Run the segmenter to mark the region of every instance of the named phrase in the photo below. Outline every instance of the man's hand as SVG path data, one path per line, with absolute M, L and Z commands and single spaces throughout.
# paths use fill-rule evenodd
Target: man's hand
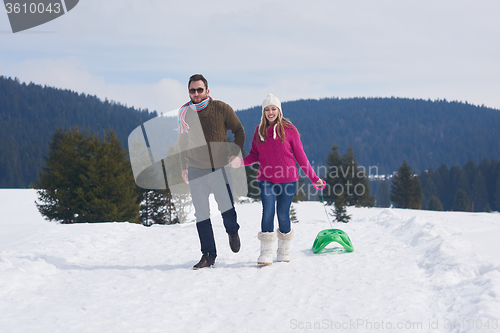
M 182 177 L 185 183 L 188 184 L 189 184 L 188 175 L 188 170 L 186 169 L 187 170 L 182 170 Z
M 229 164 L 230 164 L 232 168 L 239 168 L 241 165 L 241 158 L 238 156 L 237 156 L 234 155 L 229 158 Z

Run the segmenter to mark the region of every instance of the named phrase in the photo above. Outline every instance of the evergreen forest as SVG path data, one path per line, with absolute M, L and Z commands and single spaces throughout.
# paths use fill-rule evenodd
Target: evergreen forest
M 48 157 L 50 140 L 58 128 L 68 129 L 75 126 L 99 134 L 102 138 L 107 130 L 113 129 L 121 143 L 125 148 L 129 133 L 143 122 L 156 116 L 156 112 L 150 112 L 146 110 L 138 110 L 110 101 L 102 101 L 94 96 L 80 94 L 67 90 L 57 89 L 34 84 L 27 84 L 21 83 L 16 79 L 7 78 L 0 76 L 0 188 L 27 188 L 36 180 L 41 169 L 44 164 L 44 157 Z
M 441 211 L 487 212 L 500 211 L 500 159 L 484 159 L 478 164 L 470 160 L 462 166 L 455 165 L 450 167 L 444 163 L 435 169 L 431 168 L 423 171 L 418 174 L 412 172 L 410 167 L 411 176 L 419 185 L 403 185 L 404 191 L 413 191 L 417 187 L 418 195 L 413 196 L 417 199 L 413 206 L 406 206 L 392 200 L 388 190 L 398 185 L 397 173 L 388 177 L 384 179 L 375 179 L 371 181 L 370 186 L 372 193 L 376 194 L 376 207 L 389 207 L 393 205 L 397 207 Z M 404 162 L 398 172 L 408 166 Z M 402 197 L 397 192 L 397 196 Z
M 326 164 L 327 156 L 335 145 L 341 152 L 353 147 L 359 166 L 371 171 L 376 170 L 379 175 L 392 174 L 405 160 L 415 173 L 419 174 L 424 196 L 421 207 L 425 209 L 437 203 L 435 198 L 439 198 L 443 210 L 451 210 L 458 188 L 463 189 L 475 211 L 500 209 L 496 194 L 500 185 L 496 174 L 500 148 L 500 110 L 458 102 L 420 100 L 401 98 L 327 98 L 318 100 L 301 100 L 282 103 L 284 116 L 292 121 L 300 132 L 305 151 L 314 167 Z M 128 135 L 141 124 L 157 116 L 157 112 L 129 107 L 113 101 L 101 100 L 97 97 L 30 83 L 20 83 L 19 80 L 0 76 L 0 188 L 27 188 L 35 182 L 44 164 L 44 157 L 48 156 L 50 139 L 57 129 L 68 129 L 76 126 L 102 137 L 106 131 L 113 130 L 123 147 L 127 148 Z M 260 106 L 236 112 L 246 130 L 246 151 L 250 151 L 250 144 L 255 128 L 260 122 L 261 110 Z M 172 116 L 167 123 L 172 127 L 165 130 L 166 135 L 175 136 L 176 119 Z M 377 195 L 377 206 L 379 203 L 379 188 L 375 188 L 370 192 Z M 388 194 L 388 187 L 382 186 L 382 192 Z M 483 195 L 473 194 L 480 192 L 488 193 Z
M 436 169 L 431 169 L 421 172 L 419 176 L 424 196 L 422 203 L 422 209 L 433 210 L 483 212 L 500 211 L 500 160 L 496 159 L 489 160 L 484 158 L 478 165 L 470 159 L 463 167 L 456 166 L 448 167 L 445 163 Z M 436 209 L 433 204 L 441 205 L 442 209 Z

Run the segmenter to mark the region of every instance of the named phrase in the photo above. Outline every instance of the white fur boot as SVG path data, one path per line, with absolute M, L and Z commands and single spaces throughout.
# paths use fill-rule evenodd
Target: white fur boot
M 277 234 L 278 240 L 277 261 L 280 262 L 289 262 L 290 260 L 290 244 L 294 234 L 293 229 L 288 233 L 284 234 L 282 233 L 278 230 Z
M 276 241 L 276 232 L 259 232 L 258 238 L 261 242 L 261 252 L 259 257 L 257 261 L 259 265 L 271 265 L 273 261 L 273 255 L 274 245 Z

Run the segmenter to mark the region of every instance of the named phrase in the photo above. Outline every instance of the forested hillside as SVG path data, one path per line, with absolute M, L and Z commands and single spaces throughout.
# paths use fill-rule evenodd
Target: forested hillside
M 413 170 L 418 172 L 430 168 L 438 168 L 441 164 L 454 165 L 463 165 L 470 159 L 478 163 L 484 158 L 500 158 L 500 111 L 458 102 L 416 100 L 399 98 L 356 98 L 346 99 L 328 98 L 317 100 L 304 100 L 282 103 L 284 116 L 292 121 L 298 128 L 308 157 L 317 164 L 323 164 L 333 145 L 338 145 L 340 151 L 345 151 L 351 144 L 360 164 L 366 167 L 377 166 L 381 174 L 392 173 L 406 160 Z M 247 133 L 246 147 L 248 152 L 255 127 L 260 122 L 261 108 L 256 107 L 238 113 Z
M 328 98 L 317 100 L 301 100 L 282 103 L 284 116 L 291 119 L 300 131 L 305 150 L 314 165 L 323 165 L 334 143 L 342 153 L 351 144 L 361 167 L 378 167 L 379 174 L 393 173 L 405 159 L 416 173 L 431 168 L 437 169 L 441 165 L 463 165 L 470 159 L 476 163 L 484 159 L 499 159 L 500 153 L 500 111 L 459 102 L 431 101 L 397 98 L 354 98 L 348 99 Z M 92 132 L 102 133 L 112 127 L 126 149 L 129 133 L 142 123 L 156 116 L 156 112 L 131 108 L 114 102 L 102 101 L 96 97 L 33 84 L 21 84 L 16 79 L 0 77 L 0 188 L 28 187 L 36 178 L 47 154 L 50 138 L 57 128 L 67 128 L 77 125 L 85 129 L 89 127 Z M 256 107 L 237 112 L 246 130 L 246 151 L 250 151 L 250 145 L 255 126 L 260 122 L 261 108 Z M 175 118 L 172 118 L 172 129 L 166 129 L 166 135 L 174 135 Z
M 44 156 L 48 156 L 48 147 L 51 136 L 55 133 L 57 128 L 68 128 L 76 125 L 102 135 L 107 130 L 113 128 L 124 147 L 130 132 L 141 123 L 157 115 L 146 110 L 136 110 L 114 102 L 102 101 L 96 97 L 58 89 L 32 84 L 21 84 L 15 79 L 0 77 L 0 188 L 13 188 L 28 187 L 38 176 L 40 169 L 44 162 Z
M 490 160 L 484 159 L 478 165 L 470 160 L 462 167 L 442 165 L 436 169 L 430 169 L 419 174 L 419 178 L 421 183 L 424 196 L 422 209 L 436 209 L 432 207 L 432 197 L 437 198 L 443 210 L 469 211 L 480 212 L 500 211 L 500 159 L 494 159 Z M 460 207 L 459 196 L 464 195 L 463 201 L 464 206 Z

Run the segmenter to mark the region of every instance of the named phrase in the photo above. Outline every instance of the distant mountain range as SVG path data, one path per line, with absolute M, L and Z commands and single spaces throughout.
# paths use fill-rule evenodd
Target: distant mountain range
M 500 158 L 500 110 L 456 102 L 406 99 L 400 98 L 352 98 L 348 99 L 328 98 L 318 100 L 301 100 L 282 103 L 284 116 L 290 119 L 299 130 L 306 153 L 313 164 L 322 166 L 333 145 L 337 145 L 342 154 L 351 145 L 361 166 L 376 168 L 380 174 L 394 172 L 405 159 L 415 172 L 439 166 L 444 163 L 448 165 L 464 165 L 469 158 L 477 163 L 484 158 Z M 97 97 L 39 85 L 21 83 L 16 79 L 0 77 L 0 188 L 11 188 L 28 187 L 37 177 L 47 155 L 50 139 L 57 128 L 67 128 L 75 126 L 100 133 L 112 127 L 126 149 L 129 133 L 142 123 L 157 116 L 156 112 L 131 108 L 115 102 L 101 101 Z M 261 108 L 256 107 L 236 112 L 246 130 L 246 141 L 245 148 L 248 153 L 255 126 L 260 122 Z M 168 136 L 175 137 L 176 118 L 172 117 L 168 121 L 172 128 L 165 131 Z

